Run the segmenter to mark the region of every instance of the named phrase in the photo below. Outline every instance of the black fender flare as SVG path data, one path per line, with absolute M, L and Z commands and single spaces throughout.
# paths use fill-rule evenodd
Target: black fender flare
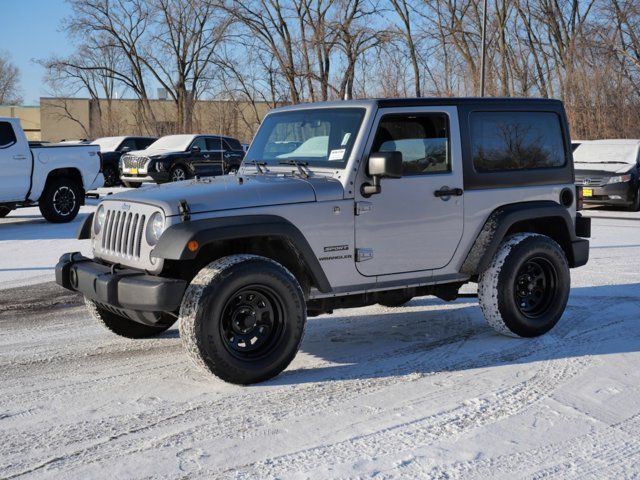
M 566 251 L 569 263 L 573 267 L 586 263 L 586 259 L 573 258 L 576 256 L 575 249 L 580 248 L 584 249 L 584 242 L 588 246 L 588 242 L 576 236 L 574 223 L 568 209 L 553 201 L 535 201 L 510 204 L 499 207 L 490 214 L 468 253 L 460 271 L 469 275 L 477 275 L 486 269 L 497 251 L 500 244 L 511 227 L 520 221 L 548 219 L 557 223 L 556 228 L 560 228 L 569 243 L 568 245 L 561 245 Z
M 321 292 L 326 293 L 333 291 L 330 284 L 315 254 L 304 236 L 294 225 L 284 218 L 273 215 L 247 215 L 188 221 L 169 227 L 162 235 L 153 252 L 154 256 L 168 260 L 185 260 L 194 259 L 201 248 L 212 242 L 245 238 L 267 237 L 279 237 L 285 239 L 297 250 L 309 271 L 315 284 Z M 195 252 L 190 251 L 186 245 L 191 241 L 197 241 L 200 248 Z

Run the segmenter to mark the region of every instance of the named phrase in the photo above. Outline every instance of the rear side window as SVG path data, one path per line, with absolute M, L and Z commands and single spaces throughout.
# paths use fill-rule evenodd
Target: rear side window
M 470 117 L 470 135 L 473 164 L 476 171 L 485 172 L 564 167 L 566 162 L 560 119 L 557 114 L 550 112 L 497 112 L 471 112 Z
M 0 148 L 5 148 L 15 144 L 17 140 L 11 123 L 7 122 L 0 122 Z
M 243 150 L 242 146 L 238 140 L 234 138 L 225 138 L 226 143 L 228 143 L 232 150 Z
M 208 137 L 206 141 L 207 143 L 207 150 L 212 151 L 222 150 L 222 143 L 220 138 L 218 138 Z

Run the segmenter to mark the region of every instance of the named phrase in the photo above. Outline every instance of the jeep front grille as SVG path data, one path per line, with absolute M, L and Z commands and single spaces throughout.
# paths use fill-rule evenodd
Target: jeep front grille
M 132 258 L 140 258 L 141 245 L 145 224 L 146 216 L 143 214 L 113 210 L 107 210 L 104 227 L 105 230 L 101 240 L 101 246 L 103 251 L 112 255 L 117 255 Z
M 148 162 L 150 158 L 143 156 L 139 156 L 125 155 L 122 157 L 123 167 L 128 168 L 144 169 Z
M 101 230 L 93 237 L 93 248 L 95 256 L 108 262 L 128 267 L 151 271 L 159 271 L 162 266 L 162 261 L 151 256 L 153 246 L 148 244 L 145 233 L 145 229 L 149 220 L 154 213 L 161 211 L 157 206 L 132 202 L 126 202 L 115 200 L 105 200 L 100 204 L 105 210 L 105 219 Z

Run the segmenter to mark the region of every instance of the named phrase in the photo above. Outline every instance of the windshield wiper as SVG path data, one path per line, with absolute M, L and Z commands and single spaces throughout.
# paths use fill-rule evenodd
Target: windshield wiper
M 257 172 L 261 174 L 265 174 L 266 173 L 266 169 L 267 163 L 263 161 L 252 160 L 251 162 L 256 168 Z
M 293 159 L 290 160 L 278 162 L 280 163 L 278 164 L 285 165 L 294 165 L 298 168 L 297 169 L 301 176 L 305 178 L 309 178 L 309 174 L 308 169 L 306 170 L 302 167 L 306 167 L 308 166 L 308 162 L 301 161 Z

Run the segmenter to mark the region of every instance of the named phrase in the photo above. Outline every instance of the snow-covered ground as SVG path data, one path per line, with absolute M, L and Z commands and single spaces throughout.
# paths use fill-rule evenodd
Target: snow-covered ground
M 112 336 L 89 319 L 77 296 L 50 283 L 15 289 L 5 288 L 52 278 L 52 267 L 61 253 L 82 247 L 70 239 L 78 226 L 47 226 L 24 210 L 0 222 L 0 314 L 0 477 L 67 478 L 396 478 L 626 478 L 640 475 L 640 215 L 607 211 L 588 212 L 594 216 L 591 260 L 588 266 L 573 271 L 573 288 L 567 312 L 557 327 L 545 336 L 527 341 L 499 336 L 485 325 L 475 299 L 465 298 L 449 304 L 430 297 L 415 299 L 406 307 L 394 309 L 373 306 L 310 319 L 302 349 L 290 367 L 276 379 L 257 386 L 237 387 L 220 383 L 194 369 L 183 354 L 175 326 L 158 339 L 131 341 Z

